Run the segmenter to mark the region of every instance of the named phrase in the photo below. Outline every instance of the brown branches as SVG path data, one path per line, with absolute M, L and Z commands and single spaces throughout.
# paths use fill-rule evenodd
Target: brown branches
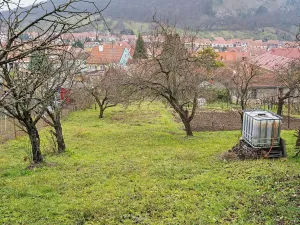
M 125 80 L 125 74 L 122 69 L 112 65 L 108 65 L 104 72 L 97 72 L 83 75 L 82 83 L 84 91 L 88 92 L 92 96 L 96 102 L 100 110 L 99 114 L 99 118 L 103 119 L 104 115 L 104 111 L 108 108 L 113 107 L 128 100 L 123 90 L 124 85 L 125 83 L 124 78 Z
M 7 39 L 6 43 L 1 43 L 0 66 L 26 57 L 33 53 L 33 52 L 60 47 L 65 45 L 62 40 L 62 36 L 72 32 L 79 28 L 89 25 L 95 26 L 99 21 L 103 21 L 105 23 L 102 13 L 108 6 L 110 2 L 101 10 L 98 9 L 94 2 L 83 0 L 71 0 L 56 6 L 52 1 L 48 2 L 35 2 L 30 8 L 23 8 L 20 2 L 15 3 L 11 1 L 4 1 L 0 7 L 0 27 L 2 32 L 5 32 Z M 93 11 L 88 11 L 81 6 L 83 5 L 92 5 L 94 9 Z M 30 39 L 24 40 L 21 37 L 26 34 L 34 34 Z M 37 11 L 42 11 L 41 16 L 36 16 Z M 31 20 L 28 19 L 34 17 L 35 19 Z M 3 12 L 2 9 L 8 9 Z M 50 2 L 52 6 L 48 6 Z
M 156 98 L 167 101 L 178 115 L 184 124 L 187 136 L 193 136 L 190 124 L 196 112 L 198 100 L 199 97 L 206 97 L 207 92 L 203 91 L 206 87 L 202 83 L 208 80 L 209 70 L 215 66 L 215 60 L 216 56 L 214 52 L 209 50 L 196 54 L 185 44 L 187 32 L 182 35 L 176 32 L 176 26 L 168 26 L 167 23 L 163 23 L 155 20 L 154 38 L 150 44 L 152 54 L 148 60 L 141 60 L 132 65 L 129 71 L 129 81 L 128 85 L 139 94 L 143 98 L 151 99 Z

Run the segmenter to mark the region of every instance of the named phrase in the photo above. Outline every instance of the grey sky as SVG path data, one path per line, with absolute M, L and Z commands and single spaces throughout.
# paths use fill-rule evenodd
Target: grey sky
M 32 4 L 34 1 L 35 0 L 21 0 L 21 3 L 23 6 Z M 42 0 L 38 0 L 40 1 Z

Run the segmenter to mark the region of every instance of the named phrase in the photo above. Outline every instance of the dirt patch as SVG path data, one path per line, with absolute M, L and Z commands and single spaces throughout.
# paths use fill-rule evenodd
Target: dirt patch
M 114 121 L 126 123 L 130 122 L 132 123 L 141 122 L 148 123 L 152 123 L 154 119 L 159 117 L 159 112 L 151 112 L 151 114 L 150 114 L 147 112 L 137 112 L 139 111 L 131 113 L 118 112 L 113 115 L 112 115 L 110 119 Z
M 198 112 L 192 122 L 192 129 L 195 131 L 219 131 L 226 130 L 224 131 L 236 130 L 240 130 L 241 128 L 241 119 L 240 114 L 236 111 L 204 111 L 204 110 Z M 300 128 L 300 119 L 291 117 L 290 120 L 290 130 L 295 130 Z M 282 129 L 284 130 L 288 130 L 288 119 L 285 115 L 283 119 Z

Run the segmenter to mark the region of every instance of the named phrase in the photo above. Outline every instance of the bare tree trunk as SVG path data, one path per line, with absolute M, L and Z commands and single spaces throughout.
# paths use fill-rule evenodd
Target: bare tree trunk
M 56 121 L 55 122 L 54 127 L 55 131 L 56 141 L 57 141 L 58 153 L 62 153 L 65 152 L 66 148 L 65 142 L 64 140 L 62 128 L 61 124 L 60 119 Z
M 243 118 L 244 114 L 243 110 L 239 110 L 238 112 L 240 115 L 241 120 L 241 124 L 243 124 Z
M 245 110 L 246 108 L 246 106 L 244 98 L 241 98 L 241 103 L 240 101 L 242 110 Z
M 105 108 L 101 106 L 99 106 L 100 110 L 99 117 L 99 119 L 103 119 L 104 118 L 104 114 Z
M 284 99 L 283 98 L 279 98 L 278 101 L 278 105 L 277 114 L 281 116 L 282 116 L 282 114 L 284 103 Z
M 296 145 L 297 148 L 300 148 L 300 128 L 297 132 L 297 136 Z
M 30 139 L 32 149 L 32 153 L 33 161 L 34 163 L 38 164 L 43 162 L 43 159 L 40 148 L 40 139 L 38 131 L 35 125 L 32 125 L 27 127 L 27 131 Z
M 298 151 L 295 156 L 296 158 L 300 153 L 300 128 L 297 132 L 296 148 L 297 150 L 298 148 Z
M 190 122 L 191 121 L 183 120 L 182 121 L 185 127 L 186 135 L 189 136 L 193 136 L 193 134 Z
M 187 110 L 182 113 L 179 113 L 181 119 L 185 127 L 186 135 L 189 136 L 193 136 L 193 134 L 192 129 L 190 124 L 191 122 L 192 121 L 188 119 L 188 112 Z

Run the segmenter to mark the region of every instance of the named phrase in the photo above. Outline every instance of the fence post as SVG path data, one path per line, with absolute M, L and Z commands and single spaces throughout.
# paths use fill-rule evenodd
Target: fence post
M 17 134 L 16 127 L 15 118 L 13 121 L 14 128 L 14 132 L 15 138 L 17 138 Z
M 7 117 L 8 116 L 4 115 L 4 130 L 6 133 L 7 129 Z

